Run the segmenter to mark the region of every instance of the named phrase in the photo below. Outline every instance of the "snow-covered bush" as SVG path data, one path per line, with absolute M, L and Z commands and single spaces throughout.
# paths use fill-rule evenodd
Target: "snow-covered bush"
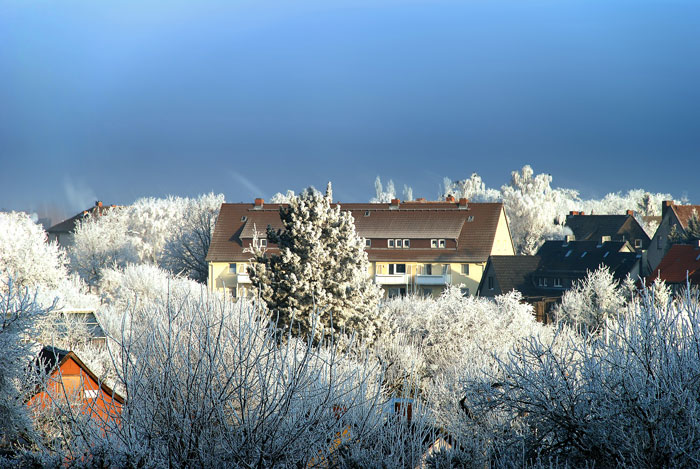
M 531 306 L 522 302 L 520 294 L 516 292 L 490 299 L 462 296 L 458 287 L 450 287 L 438 298 L 427 298 L 416 296 L 392 299 L 383 304 L 380 310 L 384 326 L 375 351 L 386 368 L 386 385 L 388 389 L 400 389 L 408 376 L 415 376 L 421 396 L 430 401 L 441 425 L 448 427 L 451 423 L 455 412 L 461 413 L 459 406 L 462 390 L 459 384 L 463 376 L 476 373 L 489 363 L 494 364 L 490 354 L 503 355 L 522 338 L 540 334 L 551 334 L 550 329 L 535 321 Z
M 543 456 L 552 457 L 576 467 L 586 464 L 597 467 L 694 467 L 700 464 L 700 379 L 700 310 L 696 301 L 688 297 L 661 307 L 645 292 L 641 300 L 633 303 L 628 313 L 608 319 L 608 336 L 591 335 L 584 339 L 562 327 L 553 341 L 534 337 L 523 341 L 506 357 L 498 360 L 498 368 L 484 377 L 471 379 L 465 387 L 465 408 L 470 410 L 464 420 L 477 432 L 481 432 L 490 443 L 485 451 L 493 455 L 516 454 L 528 460 Z
M 555 307 L 554 314 L 556 320 L 563 321 L 583 333 L 598 333 L 606 323 L 608 318 L 614 317 L 625 314 L 625 296 L 619 287 L 619 283 L 606 266 L 601 266 L 594 271 L 588 272 L 585 278 L 579 281 L 570 289 L 566 291 L 562 297 L 561 303 Z
M 363 338 L 371 339 L 378 333 L 376 308 L 380 295 L 379 289 L 367 275 L 369 265 L 363 239 L 356 234 L 353 217 L 338 205 L 331 206 L 330 184 L 326 196 L 310 189 L 292 200 L 288 205 L 280 207 L 280 216 L 283 228 L 278 231 L 268 227 L 267 232 L 268 242 L 277 245 L 280 254 L 270 254 L 255 241 L 251 249 L 255 261 L 249 268 L 251 282 L 281 328 L 286 329 L 294 321 L 299 332 L 304 335 L 311 331 L 311 316 L 316 311 L 320 312 L 320 323 L 323 329 L 316 329 L 316 333 L 322 335 L 327 331 L 354 333 Z
M 6 281 L 11 275 L 15 284 L 21 286 L 39 286 L 51 288 L 57 287 L 66 275 L 65 262 L 65 256 L 56 243 L 47 243 L 47 236 L 45 231 L 26 214 L 21 212 L 0 212 L 0 280 Z
M 142 305 L 132 317 L 145 318 L 141 327 L 131 326 L 132 333 L 124 335 L 114 353 L 116 365 L 127 399 L 119 424 L 109 425 L 106 431 L 67 431 L 72 436 L 70 461 L 79 466 L 84 462 L 122 467 L 281 467 L 364 467 L 383 462 L 385 467 L 416 467 L 420 462 L 432 429 L 426 412 L 416 406 L 411 421 L 386 411 L 387 398 L 382 392 L 380 367 L 368 354 L 354 354 L 349 347 L 342 353 L 331 343 L 316 343 L 291 337 L 280 341 L 279 331 L 269 324 L 269 314 L 244 301 L 233 304 L 215 295 Z

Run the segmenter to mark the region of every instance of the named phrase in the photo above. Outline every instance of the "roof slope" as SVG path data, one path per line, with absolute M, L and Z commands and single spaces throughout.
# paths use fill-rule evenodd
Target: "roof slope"
M 50 227 L 47 231 L 49 233 L 70 233 L 74 231 L 79 221 L 88 216 L 93 215 L 101 216 L 109 209 L 115 207 L 114 205 L 110 206 L 104 206 L 101 202 L 97 202 L 94 206 L 79 213 L 61 222 Z
M 488 258 L 497 279 L 501 293 L 507 293 L 513 290 L 517 290 L 525 296 L 541 296 L 543 293 L 531 281 L 530 274 L 538 268 L 541 260 L 540 256 L 507 256 L 495 255 Z
M 436 249 L 417 247 L 412 244 L 410 248 L 396 249 L 376 245 L 367 249 L 370 261 L 387 260 L 406 260 L 443 262 L 485 262 L 491 253 L 500 215 L 503 209 L 502 203 L 483 203 L 471 204 L 465 209 L 453 202 L 407 202 L 393 207 L 389 204 L 340 204 L 341 209 L 352 212 L 358 235 L 370 239 L 402 238 L 413 239 L 423 239 L 442 238 L 456 240 L 456 248 L 446 249 Z M 261 208 L 255 208 L 253 204 L 235 204 L 223 203 L 221 208 L 207 257 L 209 262 L 247 261 L 251 256 L 243 251 L 249 245 L 254 229 L 261 233 L 265 232 L 268 225 L 275 229 L 282 228 L 279 213 L 280 204 L 266 204 Z M 274 246 L 269 246 L 269 250 L 275 252 Z
M 566 272 L 584 274 L 588 271 L 594 271 L 601 265 L 607 266 L 615 278 L 620 279 L 624 278 L 634 266 L 638 260 L 640 255 L 634 252 L 623 252 L 632 250 L 628 243 L 621 241 L 609 241 L 601 244 L 595 241 L 571 241 L 567 243 L 562 241 L 546 241 L 536 254 L 542 258 L 538 271 L 551 273 L 560 272 Z
M 663 258 L 658 266 L 651 275 L 647 277 L 647 284 L 650 284 L 655 279 L 659 277 L 667 283 L 684 284 L 687 280 L 692 284 L 700 284 L 700 247 L 696 245 L 692 245 L 674 244 L 669 250 Z
M 700 217 L 700 205 L 675 205 L 675 204 L 670 207 L 675 213 L 684 230 L 688 228 L 688 221 L 695 211 Z
M 600 241 L 603 236 L 608 236 L 613 240 L 623 240 L 623 235 L 627 235 L 626 240 L 631 240 L 634 238 L 638 238 L 642 239 L 642 245 L 646 248 L 650 242 L 650 238 L 632 215 L 568 215 L 566 219 L 566 226 L 571 229 L 576 239 L 581 241 L 590 240 Z

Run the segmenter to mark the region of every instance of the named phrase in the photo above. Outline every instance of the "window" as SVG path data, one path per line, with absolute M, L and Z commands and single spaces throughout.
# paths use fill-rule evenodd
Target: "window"
M 371 239 L 366 239 L 365 242 L 365 246 L 367 247 L 371 247 Z
M 237 295 L 236 288 L 231 288 L 230 291 L 230 296 L 233 298 L 231 299 L 236 299 Z
M 489 290 L 493 290 L 494 288 L 494 281 L 493 276 L 489 276 L 487 280 L 488 282 L 488 288 Z
M 468 222 L 473 222 L 474 220 L 474 216 L 470 216 L 472 215 L 468 216 L 467 221 Z
M 404 264 L 389 264 L 389 273 L 390 275 L 401 274 L 405 274 L 406 270 L 406 265 Z
M 388 297 L 391 298 L 403 296 L 407 295 L 406 294 L 406 288 L 404 287 L 400 287 L 396 288 L 389 288 L 388 291 Z
M 405 248 L 409 248 L 410 246 L 410 240 L 408 239 L 404 239 L 403 242 L 403 247 Z
M 437 248 L 438 246 L 438 240 L 436 239 L 431 239 L 431 248 Z
M 432 275 L 432 264 L 425 264 L 424 267 L 424 275 Z
M 634 246 L 637 250 L 638 249 L 642 247 L 642 240 L 640 239 L 635 239 Z
M 370 215 L 370 211 L 368 210 L 367 210 L 364 212 L 364 216 L 367 217 L 371 216 Z
M 267 239 L 260 239 L 259 241 L 260 247 L 267 247 L 268 243 Z
M 465 288 L 463 287 L 459 289 L 463 297 L 467 297 L 470 295 L 470 291 L 469 288 Z
M 445 239 L 440 239 L 438 240 L 439 242 L 439 248 L 445 248 Z
M 469 275 L 469 264 L 462 264 L 461 268 L 463 276 L 464 275 Z
M 547 278 L 545 277 L 538 277 L 538 286 L 541 286 L 545 287 L 548 285 Z
M 442 267 L 442 275 L 447 275 L 449 272 L 450 267 L 449 264 L 443 264 Z
M 243 222 L 247 221 L 247 216 L 243 215 L 241 218 L 242 223 Z
M 99 396 L 99 390 L 97 389 L 85 389 L 83 393 L 85 399 L 97 399 Z
M 393 248 L 394 246 L 394 239 L 389 239 L 388 242 L 388 246 L 389 248 Z
M 401 248 L 403 246 L 402 239 L 396 239 L 395 242 L 395 247 L 397 248 Z
M 229 266 L 229 273 L 234 274 L 237 272 L 237 264 L 235 263 L 230 263 Z
M 554 285 L 556 287 L 562 287 L 562 282 L 561 278 L 554 278 L 553 286 Z

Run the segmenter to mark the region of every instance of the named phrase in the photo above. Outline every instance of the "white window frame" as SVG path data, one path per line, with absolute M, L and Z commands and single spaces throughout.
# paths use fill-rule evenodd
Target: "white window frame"
M 403 240 L 401 239 L 395 239 L 395 247 L 398 248 L 402 248 L 403 246 Z
M 438 243 L 440 249 L 444 249 L 446 247 L 446 243 L 445 239 L 440 239 L 439 238 Z
M 262 247 L 267 247 L 268 245 L 268 240 L 266 239 L 259 239 L 259 246 Z
M 634 243 L 634 247 L 638 249 L 642 247 L 642 239 L 635 239 Z
M 559 277 L 555 277 L 553 280 L 553 286 L 556 287 L 562 287 L 562 279 Z
M 365 247 L 371 247 L 371 239 L 366 239 L 365 242 L 366 240 L 365 244 Z
M 436 239 L 431 239 L 431 248 L 437 248 L 438 246 L 438 240 Z
M 235 263 L 229 263 L 229 273 L 232 274 L 236 274 L 237 272 L 237 264 Z
M 388 246 L 389 248 L 393 248 L 395 247 L 394 244 L 394 239 L 388 239 L 387 244 L 388 242 Z
M 408 239 L 403 239 L 403 247 L 405 248 L 409 248 L 410 246 L 410 240 Z

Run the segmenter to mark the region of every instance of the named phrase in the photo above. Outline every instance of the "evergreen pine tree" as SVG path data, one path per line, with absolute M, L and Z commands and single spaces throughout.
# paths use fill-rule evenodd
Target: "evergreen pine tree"
M 331 203 L 330 183 L 325 196 L 310 188 L 298 196 L 292 197 L 288 205 L 279 208 L 283 229 L 277 230 L 268 227 L 267 236 L 269 243 L 277 245 L 280 254 L 271 254 L 259 247 L 253 247 L 254 262 L 249 269 L 251 281 L 277 321 L 279 327 L 285 329 L 293 323 L 293 333 L 309 334 L 313 327 L 313 316 L 317 313 L 319 323 L 315 334 L 317 339 L 321 338 L 320 326 L 326 329 L 325 334 L 335 331 L 353 332 L 363 338 L 372 339 L 376 336 L 377 320 L 377 306 L 380 296 L 379 289 L 372 281 L 368 274 L 368 259 L 364 247 L 364 240 L 357 236 L 352 215 L 342 211 L 340 205 Z

